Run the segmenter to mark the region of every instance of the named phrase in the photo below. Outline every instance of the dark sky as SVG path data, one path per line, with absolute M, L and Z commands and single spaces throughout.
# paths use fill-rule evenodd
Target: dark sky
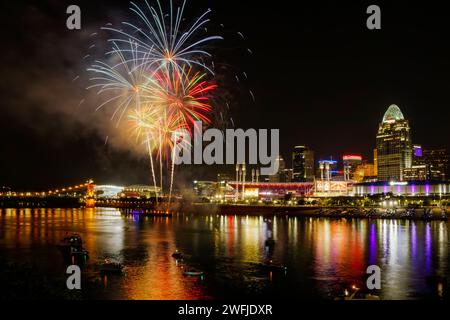
M 222 32 L 226 40 L 215 44 L 211 51 L 217 55 L 217 62 L 227 66 L 226 72 L 218 75 L 227 86 L 224 90 L 232 97 L 230 115 L 238 128 L 279 128 L 281 133 L 281 152 L 290 164 L 290 150 L 296 144 L 308 144 L 316 153 L 316 157 L 340 157 L 345 153 L 361 153 L 370 160 L 378 124 L 388 106 L 393 103 L 398 104 L 412 127 L 413 141 L 427 147 L 449 147 L 450 29 L 447 9 L 439 2 L 390 1 L 390 3 L 358 1 L 317 1 L 296 5 L 297 1 L 272 3 L 244 0 L 208 1 L 190 0 L 186 18 L 195 17 L 208 8 L 212 8 L 210 30 Z M 35 188 L 71 184 L 92 177 L 99 183 L 149 183 L 148 160 L 121 146 L 123 140 L 105 144 L 106 130 L 93 115 L 94 105 L 79 104 L 86 94 L 85 85 L 73 80 L 78 74 L 82 78 L 88 65 L 84 58 L 93 40 L 88 36 L 108 22 L 121 21 L 129 16 L 128 1 L 54 1 L 6 2 L 1 11 L 2 58 L 0 62 L 0 104 L 1 108 L 0 127 L 2 145 L 0 156 L 0 185 Z M 189 169 L 181 168 L 176 181 L 188 181 L 193 176 L 199 179 L 211 179 L 217 171 L 232 170 L 197 166 Z M 82 31 L 70 31 L 65 28 L 66 6 L 77 3 L 82 9 Z M 373 31 L 366 29 L 367 5 L 380 4 L 382 15 L 382 29 Z M 236 83 L 232 75 L 246 72 L 248 80 Z M 248 90 L 254 92 L 255 102 L 250 98 Z

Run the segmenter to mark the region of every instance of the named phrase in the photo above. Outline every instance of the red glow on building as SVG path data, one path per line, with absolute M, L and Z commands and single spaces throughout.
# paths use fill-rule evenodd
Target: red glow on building
M 360 161 L 362 160 L 362 156 L 360 155 L 350 154 L 346 154 L 348 155 L 344 155 L 343 158 L 344 162 L 346 160 L 356 160 Z

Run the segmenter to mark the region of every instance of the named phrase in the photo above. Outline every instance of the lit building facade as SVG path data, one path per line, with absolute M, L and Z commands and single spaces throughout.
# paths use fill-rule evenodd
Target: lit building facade
M 305 146 L 295 146 L 292 155 L 292 169 L 293 167 L 292 180 L 294 182 L 299 182 L 314 181 L 314 152 Z
M 376 178 L 378 175 L 378 150 L 375 148 L 373 151 L 373 166 L 374 170 L 373 174 Z
M 367 196 L 374 195 L 391 194 L 399 196 L 445 196 L 450 195 L 450 182 L 438 181 L 380 181 L 376 182 L 353 184 L 352 194 L 356 196 Z
M 232 180 L 231 176 L 229 175 L 231 174 L 225 173 L 218 173 L 217 176 L 217 182 L 221 183 L 222 182 L 226 183 L 227 182 Z
M 218 183 L 214 181 L 197 181 L 197 180 L 193 182 L 193 186 L 194 192 L 197 196 L 202 197 L 211 197 L 217 194 L 218 188 L 219 183 Z
M 343 180 L 341 176 L 340 178 L 340 173 L 343 173 L 338 171 L 338 162 L 335 160 L 329 159 L 331 160 L 319 160 L 318 163 L 318 177 L 320 177 L 320 180 L 328 180 L 326 181 L 335 180 Z
M 410 168 L 405 168 L 403 171 L 403 179 L 406 181 L 429 180 L 429 166 L 427 165 L 414 165 Z
M 132 185 L 124 188 L 122 192 L 120 193 L 120 197 L 131 198 L 149 198 L 154 197 L 159 193 L 160 193 L 161 188 L 157 187 L 146 185 Z
M 375 164 L 369 163 L 361 163 L 357 168 L 354 174 L 354 178 L 353 181 L 358 182 L 372 181 L 377 179 L 376 170 L 377 172 Z
M 307 196 L 322 197 L 345 196 L 350 194 L 352 190 L 352 183 L 348 181 L 335 181 L 318 180 L 311 182 L 274 183 L 266 182 L 246 182 L 245 185 L 244 199 L 252 198 L 269 199 L 283 199 L 288 195 L 293 198 L 299 198 Z M 229 183 L 232 188 L 236 188 L 237 183 L 234 181 Z
M 426 176 L 422 179 L 427 180 L 445 180 L 449 178 L 449 155 L 447 149 L 422 149 L 418 150 L 416 145 L 414 148 L 413 167 L 425 168 Z
M 445 149 L 423 149 L 423 159 L 425 163 L 429 168 L 430 179 L 438 179 L 442 180 L 449 179 L 449 152 Z
M 268 182 L 281 182 L 281 176 L 286 167 L 285 164 L 285 162 L 282 156 L 278 156 L 275 160 L 277 164 L 278 170 L 274 175 L 270 175 L 268 180 L 270 181 Z
M 356 155 L 353 154 L 349 155 L 344 155 L 343 158 L 344 179 L 345 180 L 355 180 L 355 174 L 358 167 L 358 166 L 362 164 L 362 156 L 360 155 Z
M 293 173 L 293 169 L 289 169 L 289 168 L 281 171 L 279 177 L 280 178 L 279 182 L 292 182 Z
M 97 198 L 115 198 L 119 197 L 121 192 L 123 192 L 124 188 L 123 186 L 107 185 L 95 185 L 94 188 L 94 193 Z
M 401 111 L 397 105 L 391 105 L 386 112 L 379 127 L 376 139 L 377 151 L 377 176 L 379 181 L 403 181 L 403 169 L 412 167 L 412 156 L 413 152 L 410 129 L 408 121 L 404 117 Z

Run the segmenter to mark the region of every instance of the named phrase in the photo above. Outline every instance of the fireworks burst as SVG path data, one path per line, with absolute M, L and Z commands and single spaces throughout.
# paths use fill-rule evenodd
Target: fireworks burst
M 213 36 L 199 37 L 198 35 L 209 21 L 206 17 L 210 13 L 209 9 L 201 15 L 192 24 L 186 25 L 183 29 L 183 15 L 186 3 L 184 0 L 180 7 L 174 8 L 172 0 L 170 2 L 170 9 L 168 14 L 165 14 L 159 0 L 157 0 L 157 8 L 150 6 L 147 0 L 142 8 L 132 1 L 130 9 L 137 17 L 143 27 L 127 22 L 122 22 L 122 25 L 130 31 L 109 27 L 103 27 L 102 29 L 111 31 L 118 36 L 109 40 L 115 43 L 126 43 L 131 40 L 136 43 L 141 53 L 148 54 L 151 61 L 150 67 L 157 69 L 162 68 L 168 68 L 181 72 L 185 65 L 192 66 L 198 66 L 209 71 L 213 75 L 213 70 L 203 61 L 212 55 L 200 47 L 209 42 L 223 39 L 219 36 Z
M 206 29 L 208 10 L 201 15 L 190 24 L 184 24 L 183 14 L 185 9 L 186 1 L 179 7 L 174 8 L 171 0 L 169 12 L 165 14 L 159 1 L 157 1 L 157 8 L 150 6 L 146 0 L 142 8 L 130 1 L 130 10 L 137 16 L 142 27 L 128 22 L 122 22 L 123 29 L 106 26 L 101 29 L 114 33 L 114 37 L 107 41 L 112 44 L 112 49 L 106 53 L 106 61 L 98 60 L 87 70 L 94 75 L 90 78 L 94 83 L 88 89 L 97 89 L 98 94 L 105 98 L 96 111 L 108 106 L 113 108 L 111 119 L 116 120 L 118 125 L 126 114 L 129 118 L 132 136 L 146 148 L 149 156 L 152 179 L 156 191 L 158 189 L 154 159 L 159 161 L 159 190 L 163 195 L 163 165 L 171 160 L 168 208 L 171 200 L 174 174 L 174 157 L 178 144 L 184 143 L 182 138 L 174 142 L 172 138 L 175 132 L 192 132 L 197 120 L 207 124 L 211 122 L 209 115 L 214 109 L 209 102 L 212 91 L 218 87 L 207 79 L 215 74 L 206 62 L 212 55 L 202 47 L 211 41 L 222 39 L 222 37 L 205 35 Z

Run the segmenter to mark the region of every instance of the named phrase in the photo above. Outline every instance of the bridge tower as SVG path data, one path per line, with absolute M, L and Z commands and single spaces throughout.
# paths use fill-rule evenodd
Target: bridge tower
M 95 185 L 93 179 L 89 179 L 86 183 L 86 207 L 91 208 L 95 207 L 95 194 L 94 189 Z

